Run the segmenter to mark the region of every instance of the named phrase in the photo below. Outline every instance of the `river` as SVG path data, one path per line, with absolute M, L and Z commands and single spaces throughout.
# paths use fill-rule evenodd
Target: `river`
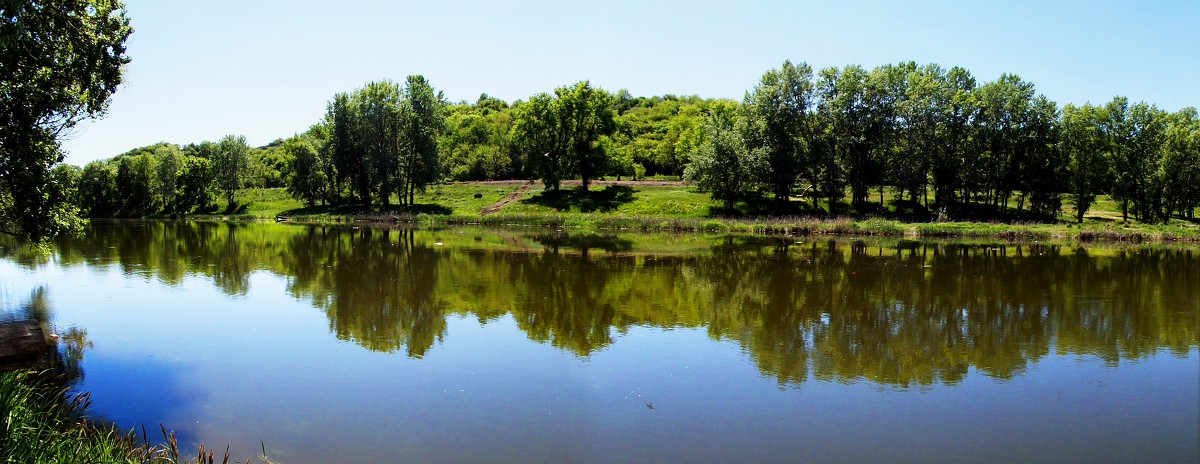
M 981 243 L 645 234 L 583 234 L 537 229 L 446 228 L 418 230 L 295 225 L 150 221 L 92 223 L 83 237 L 59 240 L 45 257 L 7 242 L 0 244 L 0 303 L 11 313 L 35 303 L 43 307 L 75 358 L 75 390 L 92 392 L 92 413 L 126 428 L 174 429 L 183 444 L 229 445 L 238 459 L 266 454 L 278 462 L 1197 462 L 1200 447 L 1200 250 L 1172 246 Z

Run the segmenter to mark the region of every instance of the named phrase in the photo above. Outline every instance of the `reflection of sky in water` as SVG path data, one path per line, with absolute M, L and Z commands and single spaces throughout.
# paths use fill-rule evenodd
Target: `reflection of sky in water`
M 729 338 L 715 342 L 704 328 L 631 327 L 623 332 L 612 329 L 614 342 L 584 357 L 529 339 L 510 314 L 481 325 L 473 316 L 448 315 L 444 339 L 419 358 L 371 351 L 333 336 L 327 314 L 287 295 L 288 279 L 262 271 L 249 274 L 247 292 L 232 297 L 214 288 L 211 277 L 187 277 L 174 287 L 141 272 L 125 272 L 116 266 L 63 268 L 50 264 L 33 271 L 0 260 L 5 306 L 45 283 L 59 327 L 82 326 L 95 347 L 86 353 L 82 390 L 92 390 L 94 411 L 128 428 L 144 421 L 153 438 L 159 422 L 180 433 L 181 441 L 233 446 L 236 456 L 254 456 L 263 442 L 272 458 L 285 462 L 588 462 L 667 461 L 690 462 L 1034 461 L 1051 462 L 1172 462 L 1194 458 L 1200 376 L 1195 345 L 1183 356 L 1166 353 L 1109 365 L 1092 355 L 1050 353 L 1032 360 L 1006 381 L 975 370 L 953 385 L 883 385 L 861 378 L 815 379 L 784 385 L 758 368 L 747 350 Z M 828 312 L 817 318 L 828 325 Z

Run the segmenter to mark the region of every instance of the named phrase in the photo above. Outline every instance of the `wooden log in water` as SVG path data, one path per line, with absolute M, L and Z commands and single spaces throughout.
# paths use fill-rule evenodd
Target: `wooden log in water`
M 35 321 L 0 322 L 0 372 L 30 367 L 34 365 L 45 356 L 50 345 L 50 341 L 39 322 Z

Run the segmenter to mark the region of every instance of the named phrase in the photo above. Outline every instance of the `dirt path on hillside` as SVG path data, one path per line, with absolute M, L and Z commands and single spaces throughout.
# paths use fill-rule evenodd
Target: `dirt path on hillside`
M 498 201 L 481 209 L 479 214 L 484 215 L 494 214 L 505 206 L 520 199 L 530 189 L 532 185 L 525 181 L 518 189 L 510 193 Z

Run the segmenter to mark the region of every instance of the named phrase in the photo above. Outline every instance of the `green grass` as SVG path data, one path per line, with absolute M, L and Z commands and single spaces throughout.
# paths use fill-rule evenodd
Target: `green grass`
M 518 190 L 522 186 L 514 185 L 453 183 L 431 186 L 424 192 L 416 194 L 416 202 L 442 205 L 449 208 L 452 215 L 478 215 L 482 209 L 501 200 L 510 193 Z M 480 194 L 482 198 L 475 198 L 474 194 Z
M 518 183 L 452 183 L 432 186 L 416 196 L 416 204 L 400 207 L 394 196 L 390 208 L 353 206 L 319 206 L 308 208 L 281 189 L 249 189 L 238 192 L 236 206 L 231 212 L 222 201 L 217 216 L 238 219 L 268 219 L 286 215 L 293 220 L 317 222 L 402 222 L 424 224 L 474 224 L 494 226 L 527 226 L 589 230 L 620 230 L 762 234 L 946 237 L 967 238 L 996 238 L 1014 240 L 1142 241 L 1200 241 L 1200 228 L 1195 223 L 1176 219 L 1164 226 L 1120 221 L 1119 204 L 1108 197 L 1099 197 L 1081 225 L 1072 223 L 1073 212 L 1069 203 L 1056 221 L 1032 221 L 1016 212 L 1014 199 L 1010 204 L 1008 217 L 1025 218 L 1014 222 L 991 221 L 905 222 L 926 219 L 932 214 L 919 204 L 895 203 L 893 191 L 885 190 L 886 206 L 861 218 L 825 215 L 829 205 L 823 200 L 818 203 L 822 211 L 812 211 L 811 202 L 795 199 L 783 208 L 765 201 L 741 203 L 731 211 L 690 186 L 670 185 L 610 186 L 593 188 L 586 192 L 567 187 L 558 192 L 546 191 L 540 184 Z M 520 196 L 489 215 L 480 212 L 516 191 Z M 836 211 L 850 211 L 848 198 L 834 206 Z M 984 211 L 986 207 L 977 207 L 967 215 L 995 215 Z M 878 201 L 877 192 L 870 199 Z
M 47 373 L 16 371 L 0 375 L 0 406 L 3 410 L 3 426 L 0 430 L 0 461 L 16 463 L 63 463 L 70 462 L 161 463 L 176 462 L 169 459 L 165 449 L 141 444 L 133 433 L 122 434 L 110 426 L 104 426 L 83 420 L 83 414 L 88 404 L 87 395 L 69 395 L 66 388 L 56 386 Z

